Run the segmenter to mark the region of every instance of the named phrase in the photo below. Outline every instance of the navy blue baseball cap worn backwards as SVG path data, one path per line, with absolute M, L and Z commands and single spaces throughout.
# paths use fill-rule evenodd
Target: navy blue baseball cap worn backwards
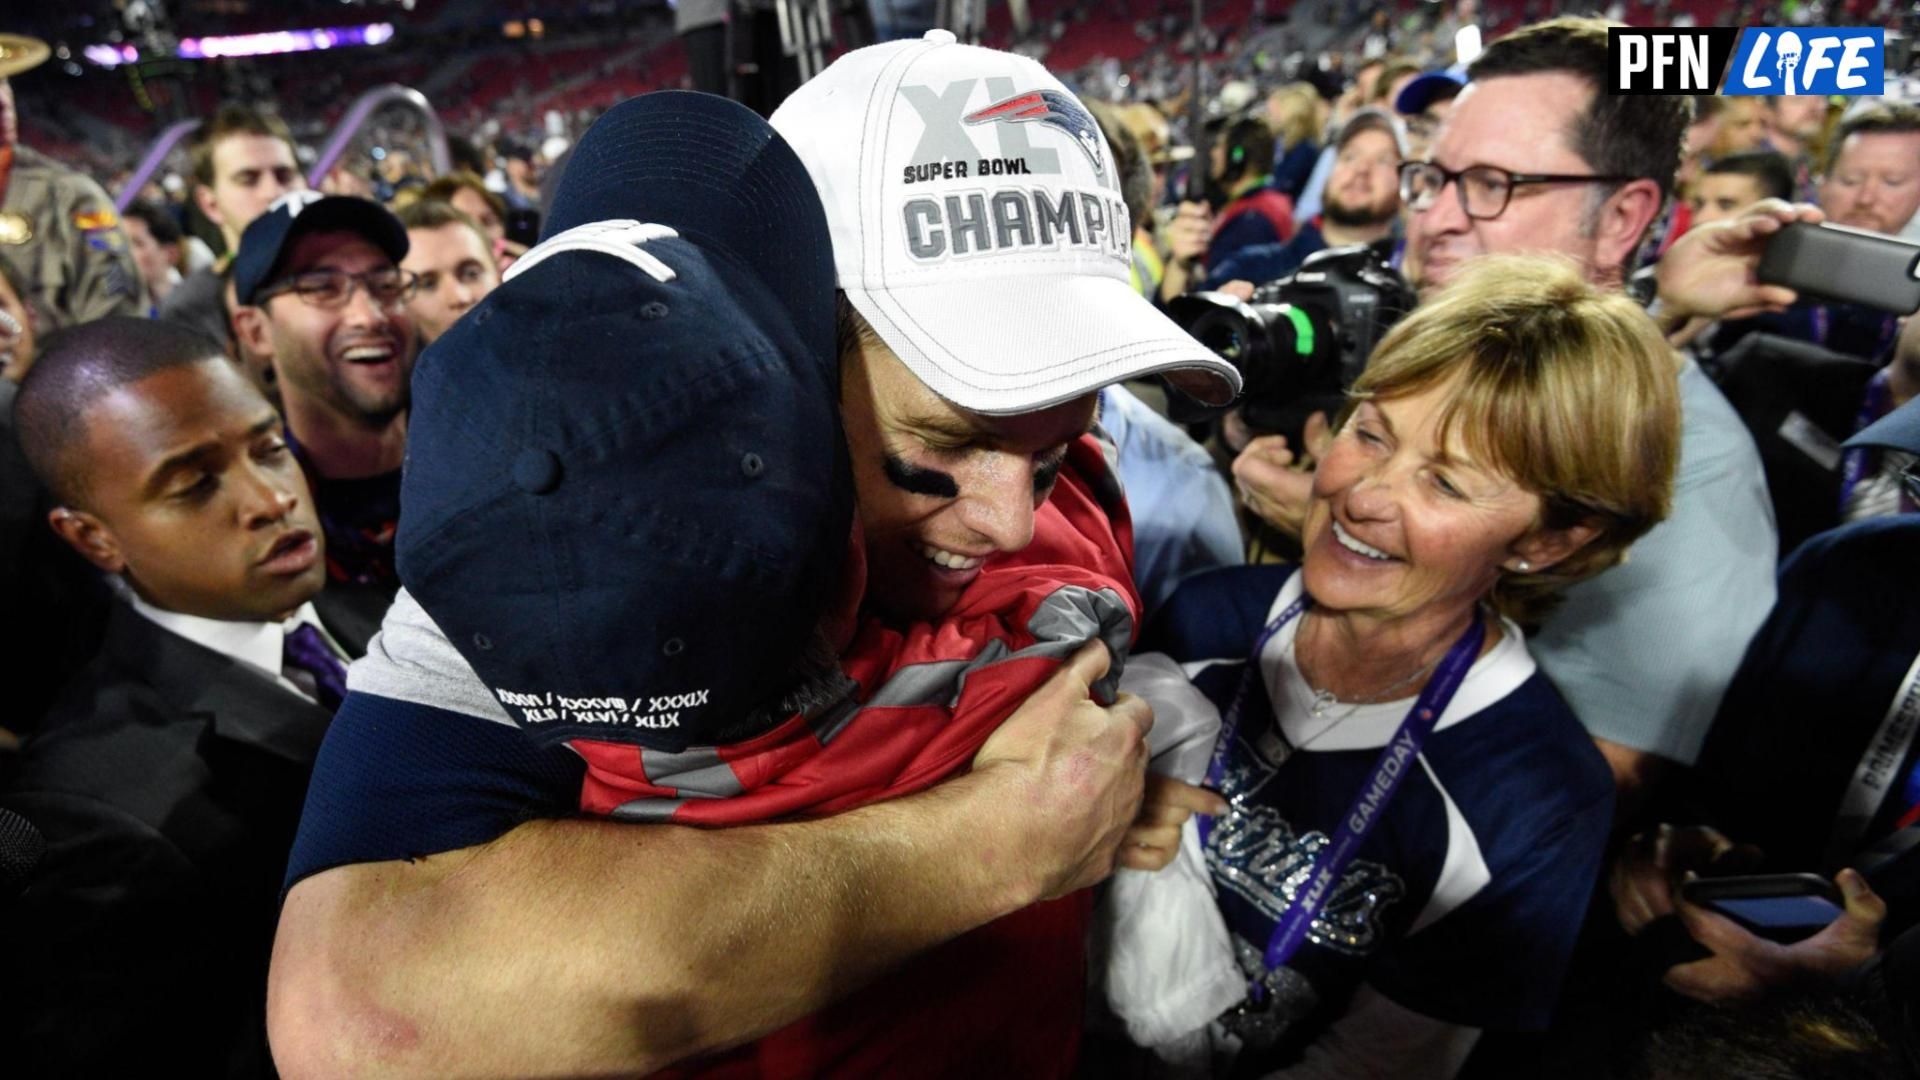
M 378 202 L 351 196 L 330 196 L 304 189 L 283 195 L 244 229 L 233 265 L 233 279 L 239 303 L 254 305 L 262 289 L 278 280 L 286 254 L 299 237 L 317 232 L 350 232 L 366 238 L 398 265 L 410 249 L 406 229 L 399 219 Z
M 511 268 L 505 282 L 422 354 L 414 374 L 396 561 L 402 582 L 516 721 L 542 742 L 588 737 L 672 752 L 735 741 L 763 731 L 740 726 L 768 718 L 805 658 L 818 654 L 820 616 L 838 599 L 853 527 L 852 479 L 839 418 L 832 251 L 826 219 L 808 173 L 786 143 L 755 113 L 722 97 L 670 90 L 628 100 L 608 112 L 582 137 L 550 207 L 547 236 Z

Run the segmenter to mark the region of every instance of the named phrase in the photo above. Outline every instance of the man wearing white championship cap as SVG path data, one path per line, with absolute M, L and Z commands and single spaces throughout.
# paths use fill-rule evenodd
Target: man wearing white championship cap
M 1238 391 L 1239 375 L 1133 290 L 1129 277 L 1132 228 L 1112 155 L 1091 113 L 1037 62 L 1014 54 L 958 44 L 948 30 L 932 30 L 921 38 L 851 52 L 792 95 L 770 119 L 809 170 L 827 212 L 841 294 L 842 401 L 867 544 L 870 602 L 897 618 L 933 618 L 949 608 L 986 558 L 1024 548 L 1033 535 L 1033 513 L 1070 440 L 1087 430 L 1101 386 L 1159 371 L 1199 399 L 1222 404 Z
M 512 830 L 379 858 L 309 858 L 317 870 L 290 891 L 276 944 L 273 1042 L 282 1075 L 630 1075 L 672 1068 L 672 1075 L 1068 1076 L 1078 1042 L 1088 887 L 1110 874 L 1141 794 L 1145 708 L 1135 699 L 1100 708 L 1087 691 L 1108 669 L 1104 649 L 1083 649 L 987 739 L 966 774 L 919 793 L 826 818 L 716 830 L 573 820 L 523 794 L 579 784 L 564 748 L 515 773 L 495 761 L 499 732 L 445 718 L 457 769 L 406 772 L 414 813 L 471 819 L 458 800 L 523 809 Z M 1086 110 L 1036 63 L 942 36 L 854 51 L 796 94 L 776 117 L 825 206 L 842 291 L 840 407 L 868 560 L 867 610 L 898 623 L 939 618 L 992 558 L 1026 548 L 1070 445 L 1086 432 L 1102 385 L 1158 370 L 1189 378 L 1202 400 L 1230 400 L 1239 378 L 1128 287 L 1128 222 L 1111 156 Z M 613 109 L 581 142 L 625 146 L 650 179 L 608 184 L 631 199 L 615 217 L 643 218 L 711 189 L 717 213 L 742 213 L 781 155 L 770 133 L 689 104 L 663 119 L 640 101 Z M 479 792 L 459 779 L 483 756 L 487 773 L 522 785 Z M 804 243 L 773 220 L 759 227 L 770 242 Z M 473 325 L 519 286 L 510 282 L 481 305 Z M 577 157 L 561 188 L 591 186 Z M 381 649 L 403 648 L 390 614 Z M 371 697 L 361 668 L 348 699 Z

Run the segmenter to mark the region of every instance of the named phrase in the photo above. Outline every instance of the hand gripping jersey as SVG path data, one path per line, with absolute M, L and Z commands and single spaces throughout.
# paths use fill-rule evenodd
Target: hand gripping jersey
M 993 559 L 941 621 L 896 629 L 868 619 L 840 662 L 859 687 L 853 699 L 819 717 L 796 716 L 761 736 L 735 745 L 662 754 L 633 745 L 573 740 L 570 745 L 588 764 L 581 790 L 581 809 L 618 818 L 709 825 L 741 824 L 791 815 L 822 815 L 908 794 L 962 771 L 992 732 L 1080 646 L 1098 636 L 1123 660 L 1136 629 L 1139 601 L 1131 581 L 1131 532 L 1125 506 L 1099 442 L 1089 436 L 1073 444 L 1054 494 L 1037 512 L 1034 543 L 1019 553 Z M 839 1075 L 1066 1075 L 1076 1058 L 1088 903 L 1085 893 L 1031 907 L 948 943 L 856 995 L 736 1051 L 682 1065 L 663 1074 L 740 1077 Z M 1095 692 L 1110 700 L 1120 664 Z
M 952 612 L 938 622 L 899 629 L 872 622 L 860 628 L 840 663 L 857 687 L 850 700 L 817 716 L 793 718 L 746 742 L 665 756 L 611 741 L 544 745 L 521 730 L 404 591 L 365 660 L 352 670 L 349 693 L 321 751 L 288 871 L 288 885 L 333 866 L 414 858 L 490 842 L 525 821 L 586 813 L 631 820 L 726 825 L 830 813 L 920 790 L 964 769 L 991 732 L 1081 644 L 1100 636 L 1123 658 L 1136 622 L 1130 521 L 1100 442 L 1085 437 L 1072 446 L 1055 491 L 1037 513 L 1034 543 L 1018 554 L 992 558 Z M 825 1076 L 1068 1076 L 1074 1067 L 1082 1018 L 1089 895 L 1085 891 L 1015 912 L 939 946 L 846 998 L 749 1045 L 668 1069 L 668 1075 L 811 1078 Z

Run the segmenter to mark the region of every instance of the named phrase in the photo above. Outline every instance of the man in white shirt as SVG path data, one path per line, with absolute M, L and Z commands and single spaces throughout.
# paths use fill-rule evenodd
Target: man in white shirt
M 315 753 L 344 688 L 344 650 L 313 604 L 325 581 L 323 541 L 302 471 L 287 447 L 278 415 L 216 342 L 181 326 L 109 317 L 53 338 L 17 395 L 13 417 L 26 457 L 56 500 L 48 524 L 80 555 L 124 586 L 99 656 L 70 683 L 29 744 L 4 802 L 46 834 L 49 848 L 15 913 L 25 932 L 8 951 L 15 975 L 0 992 L 0 1010 L 23 1025 L 24 1071 L 119 1072 L 164 1059 L 201 1076 L 265 1075 L 264 985 L 280 880 Z

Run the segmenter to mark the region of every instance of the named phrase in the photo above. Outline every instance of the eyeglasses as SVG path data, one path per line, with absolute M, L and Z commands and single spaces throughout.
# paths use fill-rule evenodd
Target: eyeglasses
M 351 299 L 356 287 L 364 288 L 377 305 L 387 307 L 404 302 L 415 294 L 419 285 L 418 277 L 410 271 L 389 267 L 355 274 L 337 270 L 316 270 L 300 273 L 268 287 L 257 294 L 256 303 L 262 303 L 275 296 L 291 292 L 309 305 L 327 309 L 343 308 Z
M 1430 162 L 1405 162 L 1399 168 L 1401 200 L 1406 206 L 1415 211 L 1429 210 L 1449 182 L 1455 183 L 1461 207 L 1469 218 L 1485 220 L 1499 217 L 1506 209 L 1514 189 L 1520 185 L 1558 183 L 1624 183 L 1637 178 L 1628 176 L 1549 174 L 1518 174 L 1493 166 L 1475 166 L 1456 172 Z

